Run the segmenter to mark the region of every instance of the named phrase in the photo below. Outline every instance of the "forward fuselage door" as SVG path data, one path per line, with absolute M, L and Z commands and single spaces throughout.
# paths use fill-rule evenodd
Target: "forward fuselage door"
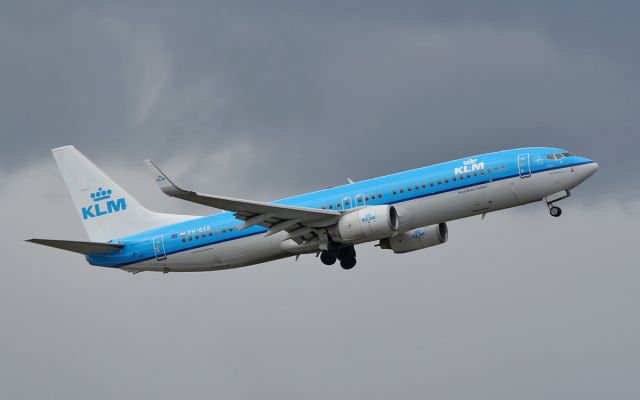
M 158 235 L 153 238 L 153 248 L 157 261 L 162 261 L 167 259 L 163 238 L 163 235 Z
M 531 176 L 530 158 L 530 154 L 528 153 L 518 154 L 518 168 L 519 174 L 521 178 L 526 178 Z

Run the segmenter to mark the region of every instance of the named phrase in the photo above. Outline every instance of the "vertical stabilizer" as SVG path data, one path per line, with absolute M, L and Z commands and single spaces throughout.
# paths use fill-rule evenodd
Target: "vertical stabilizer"
M 71 197 L 83 223 L 85 229 L 91 241 L 104 242 L 122 237 L 157 227 L 190 219 L 195 217 L 156 213 L 147 209 L 108 176 L 73 146 L 64 146 L 52 150 L 53 155 L 60 170 Z

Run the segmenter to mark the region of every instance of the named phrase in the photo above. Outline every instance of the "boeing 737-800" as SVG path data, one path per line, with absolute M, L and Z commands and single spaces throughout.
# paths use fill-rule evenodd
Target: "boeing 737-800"
M 398 253 L 406 253 L 445 243 L 449 237 L 446 222 L 544 200 L 552 217 L 559 217 L 562 211 L 554 203 L 571 196 L 569 192 L 596 172 L 599 165 L 590 159 L 573 155 L 562 149 L 534 147 L 483 154 L 344 185 L 271 202 L 254 201 L 200 193 L 179 188 L 150 160 L 145 161 L 160 189 L 167 195 L 225 211 L 207 216 L 192 216 L 156 213 L 145 208 L 72 145 L 51 150 L 90 240 L 90 241 L 30 239 L 31 242 L 84 254 L 90 265 L 120 269 L 134 273 L 145 271 L 173 272 L 218 270 L 241 267 L 304 254 L 316 254 L 324 264 L 331 265 L 339 261 L 342 268 L 351 270 L 356 264 L 355 245 L 374 241 L 382 249 Z

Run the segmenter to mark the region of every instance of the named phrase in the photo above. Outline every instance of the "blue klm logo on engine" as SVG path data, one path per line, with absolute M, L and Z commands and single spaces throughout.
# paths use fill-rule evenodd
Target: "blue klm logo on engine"
M 366 223 L 375 222 L 376 218 L 376 216 L 375 215 L 371 213 L 368 213 L 361 218 L 361 222 Z
M 421 229 L 417 229 L 411 234 L 411 238 L 416 239 L 420 239 L 426 237 L 426 233 Z
M 99 187 L 96 192 L 91 193 L 90 196 L 94 203 L 88 206 L 82 208 L 82 215 L 83 219 L 93 218 L 101 216 L 126 210 L 126 203 L 125 198 L 120 198 L 116 200 L 111 199 L 112 190 Z

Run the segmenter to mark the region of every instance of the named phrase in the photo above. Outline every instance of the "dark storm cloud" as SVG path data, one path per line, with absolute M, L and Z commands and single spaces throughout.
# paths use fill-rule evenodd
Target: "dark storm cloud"
M 278 177 L 302 184 L 301 190 L 344 181 L 345 175 L 359 179 L 475 153 L 529 145 L 559 146 L 596 159 L 602 163 L 601 183 L 613 182 L 632 162 L 638 123 L 639 81 L 635 72 L 640 65 L 635 47 L 640 30 L 632 19 L 636 5 L 615 2 L 603 8 L 596 2 L 541 2 L 533 4 L 458 2 L 425 3 L 421 2 L 343 2 L 308 4 L 297 2 L 222 2 L 206 5 L 138 2 L 112 5 L 19 3 L 5 8 L 0 19 L 2 60 L 0 104 L 2 108 L 2 164 L 10 169 L 47 156 L 47 149 L 72 142 L 99 161 L 117 159 L 138 166 L 140 154 L 162 159 L 193 150 L 201 157 L 241 141 L 249 141 L 262 150 L 255 155 L 257 165 L 269 165 L 269 175 L 255 170 L 256 181 Z

